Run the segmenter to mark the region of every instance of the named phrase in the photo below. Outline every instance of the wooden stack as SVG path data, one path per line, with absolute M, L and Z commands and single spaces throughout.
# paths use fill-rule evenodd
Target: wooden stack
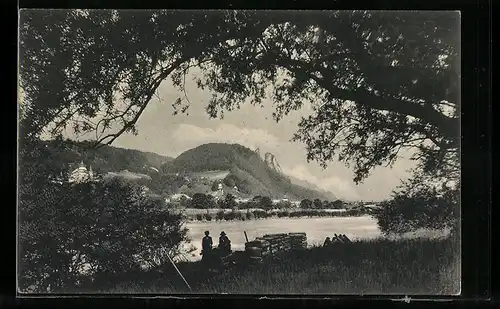
M 263 236 L 263 239 L 270 243 L 269 250 L 272 254 L 276 254 L 288 251 L 290 250 L 290 242 L 286 233 L 281 233 L 277 234 L 267 234 Z
M 303 249 L 307 248 L 307 240 L 306 233 L 280 233 L 278 234 L 267 234 L 261 237 L 257 237 L 255 240 L 246 242 L 245 245 L 245 253 L 249 260 L 255 262 L 262 262 L 262 259 L 294 249 Z
M 307 247 L 307 238 L 306 233 L 290 233 L 288 234 L 292 250 L 299 250 L 306 249 Z
M 247 242 L 245 244 L 245 252 L 250 261 L 257 262 L 261 262 L 263 257 L 265 257 L 270 254 L 270 243 L 264 239 L 263 239 L 258 238 L 253 241 Z

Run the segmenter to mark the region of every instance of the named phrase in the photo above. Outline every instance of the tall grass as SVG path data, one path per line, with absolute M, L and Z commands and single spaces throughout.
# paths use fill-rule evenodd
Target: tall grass
M 290 253 L 260 265 L 251 267 L 247 266 L 230 269 L 216 273 L 206 271 L 200 263 L 183 263 L 178 266 L 196 293 L 284 294 L 426 294 L 451 295 L 460 293 L 460 258 L 458 244 L 450 239 L 418 239 L 388 240 L 383 238 L 369 241 L 359 241 L 349 244 L 334 244 L 329 248 L 317 247 L 300 252 Z M 190 293 L 171 266 L 166 264 L 163 269 L 154 273 L 144 274 L 143 279 L 137 276 L 133 282 L 123 282 L 112 289 L 113 292 Z

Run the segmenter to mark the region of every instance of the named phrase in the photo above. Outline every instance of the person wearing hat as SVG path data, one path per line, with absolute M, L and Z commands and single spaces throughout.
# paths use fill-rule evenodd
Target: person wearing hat
M 209 231 L 205 231 L 204 233 L 205 235 L 202 240 L 202 253 L 201 251 L 202 256 L 202 260 L 203 260 L 207 261 L 210 256 L 211 252 L 212 254 L 212 249 L 213 243 L 212 238 L 209 234 Z
M 220 234 L 219 240 L 219 244 L 218 246 L 222 251 L 226 253 L 230 253 L 231 251 L 231 242 L 224 231 L 223 230 Z

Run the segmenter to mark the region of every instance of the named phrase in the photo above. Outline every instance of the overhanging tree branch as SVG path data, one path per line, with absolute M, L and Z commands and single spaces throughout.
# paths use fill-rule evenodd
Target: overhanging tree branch
M 296 73 L 301 74 L 306 74 L 334 97 L 343 100 L 352 101 L 370 108 L 383 111 L 390 111 L 424 120 L 430 124 L 438 128 L 445 136 L 451 140 L 458 140 L 458 135 L 459 119 L 448 117 L 433 109 L 407 101 L 391 98 L 383 98 L 360 88 L 351 90 L 343 89 L 335 86 L 335 80 L 327 69 L 318 67 L 314 68 L 309 64 L 302 61 L 285 58 L 277 56 L 276 60 L 276 64 Z M 314 74 L 315 69 L 320 72 L 323 78 L 321 78 Z

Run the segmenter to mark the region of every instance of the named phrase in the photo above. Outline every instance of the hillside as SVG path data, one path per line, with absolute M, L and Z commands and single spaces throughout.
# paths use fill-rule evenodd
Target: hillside
M 150 174 L 155 173 L 155 169 L 160 169 L 162 165 L 173 158 L 159 155 L 154 153 L 105 145 L 97 149 L 91 148 L 89 142 L 84 142 L 66 141 L 61 143 L 54 141 L 46 141 L 45 143 L 51 154 L 50 158 L 51 162 L 56 163 L 62 166 L 67 167 L 82 161 L 87 165 L 91 165 L 93 170 L 100 173 L 117 172 L 125 170 L 133 172 Z
M 322 193 L 326 196 L 327 196 L 329 200 L 335 200 L 336 198 L 336 196 L 332 193 L 328 191 L 324 190 L 320 188 L 316 185 L 304 180 L 299 179 L 294 177 L 289 176 L 290 179 L 293 184 L 309 189 L 317 191 Z
M 258 195 L 265 195 L 274 198 L 281 198 L 285 195 L 290 199 L 316 198 L 333 200 L 332 194 L 328 194 L 292 183 L 288 177 L 280 173 L 267 164 L 257 153 L 243 146 L 236 144 L 210 143 L 186 151 L 174 159 L 164 164 L 161 170 L 163 174 L 181 174 L 190 180 L 179 189 L 181 193 L 191 194 L 197 191 L 204 193 L 212 191 L 213 180 L 196 176 L 203 172 L 216 171 L 226 171 L 227 175 L 223 180 L 226 192 L 232 191 L 233 186 L 237 186 L 239 192 L 232 192 L 243 197 L 250 197 Z
M 97 149 L 90 147 L 90 142 L 63 141 L 65 142 L 45 141 L 46 146 L 50 154 L 50 163 L 68 169 L 83 161 L 86 166 L 90 165 L 95 172 L 111 177 L 118 176 L 128 179 L 142 178 L 153 191 L 160 194 L 184 193 L 191 196 L 195 193 L 209 193 L 215 190 L 214 183 L 222 181 L 225 192 L 244 198 L 250 198 L 259 195 L 268 196 L 272 198 L 282 198 L 285 194 L 289 199 L 317 198 L 329 200 L 334 200 L 335 196 L 301 180 L 291 179 L 277 170 L 256 152 L 237 144 L 227 144 L 217 143 L 205 144 L 186 151 L 174 159 L 153 153 L 104 145 Z

